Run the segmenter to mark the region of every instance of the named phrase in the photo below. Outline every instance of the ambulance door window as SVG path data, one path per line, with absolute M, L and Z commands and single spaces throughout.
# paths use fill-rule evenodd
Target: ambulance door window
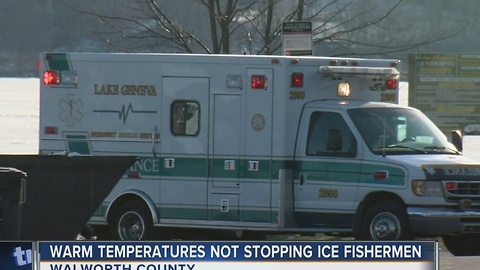
M 307 151 L 306 155 L 315 156 L 330 156 L 351 157 L 355 157 L 357 152 L 357 143 L 350 129 L 340 114 L 331 112 L 320 112 L 319 111 L 311 113 L 307 143 Z
M 171 131 L 173 135 L 182 136 L 197 136 L 200 131 L 200 105 L 195 101 L 181 100 L 177 100 L 172 102 L 171 109 Z

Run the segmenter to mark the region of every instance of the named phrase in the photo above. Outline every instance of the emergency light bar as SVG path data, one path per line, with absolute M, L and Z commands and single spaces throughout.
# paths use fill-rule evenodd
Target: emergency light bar
M 264 90 L 267 89 L 267 80 L 265 75 L 252 75 L 251 78 L 251 88 L 254 89 L 260 89 Z
M 369 67 L 347 66 L 320 66 L 317 71 L 322 74 L 345 74 L 368 75 L 382 75 L 391 77 L 395 77 L 401 75 L 396 68 L 389 68 Z
M 50 71 L 45 71 L 43 75 L 43 81 L 45 85 L 58 85 L 60 82 L 60 75 L 58 71 L 52 71 L 48 70 Z
M 303 77 L 303 73 L 296 72 L 291 74 L 291 87 L 303 87 L 303 83 L 304 81 Z
M 60 84 L 68 86 L 76 86 L 77 84 L 77 75 L 75 71 L 61 71 L 61 72 L 54 70 L 45 70 L 43 74 L 43 83 L 46 85 L 60 85 Z

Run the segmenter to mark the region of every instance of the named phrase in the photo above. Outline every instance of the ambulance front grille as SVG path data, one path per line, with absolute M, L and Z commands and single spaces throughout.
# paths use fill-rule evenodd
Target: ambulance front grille
M 454 181 L 455 185 L 455 188 L 447 190 L 445 190 L 445 195 L 447 200 L 454 201 L 458 201 L 464 199 L 469 199 L 476 202 L 480 202 L 480 181 Z M 451 184 L 451 181 L 447 181 L 450 182 Z

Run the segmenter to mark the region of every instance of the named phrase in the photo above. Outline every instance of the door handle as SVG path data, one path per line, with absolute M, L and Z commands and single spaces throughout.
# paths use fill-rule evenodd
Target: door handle
M 303 185 L 306 177 L 307 176 L 303 173 L 299 173 L 299 179 L 300 185 Z
M 156 138 L 157 130 L 157 126 L 154 126 L 154 129 L 152 133 L 152 152 L 155 159 L 157 157 L 156 152 Z

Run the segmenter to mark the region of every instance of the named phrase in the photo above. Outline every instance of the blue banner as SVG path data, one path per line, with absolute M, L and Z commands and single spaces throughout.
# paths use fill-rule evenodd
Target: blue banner
M 78 241 L 74 242 L 39 242 L 39 249 L 41 261 L 145 261 L 206 261 L 263 261 L 267 260 L 278 261 L 435 261 L 436 243 L 431 241 L 395 242 L 364 242 L 352 241 L 330 242 L 292 241 L 270 242 L 197 242 L 182 241 L 164 242 L 117 242 Z

